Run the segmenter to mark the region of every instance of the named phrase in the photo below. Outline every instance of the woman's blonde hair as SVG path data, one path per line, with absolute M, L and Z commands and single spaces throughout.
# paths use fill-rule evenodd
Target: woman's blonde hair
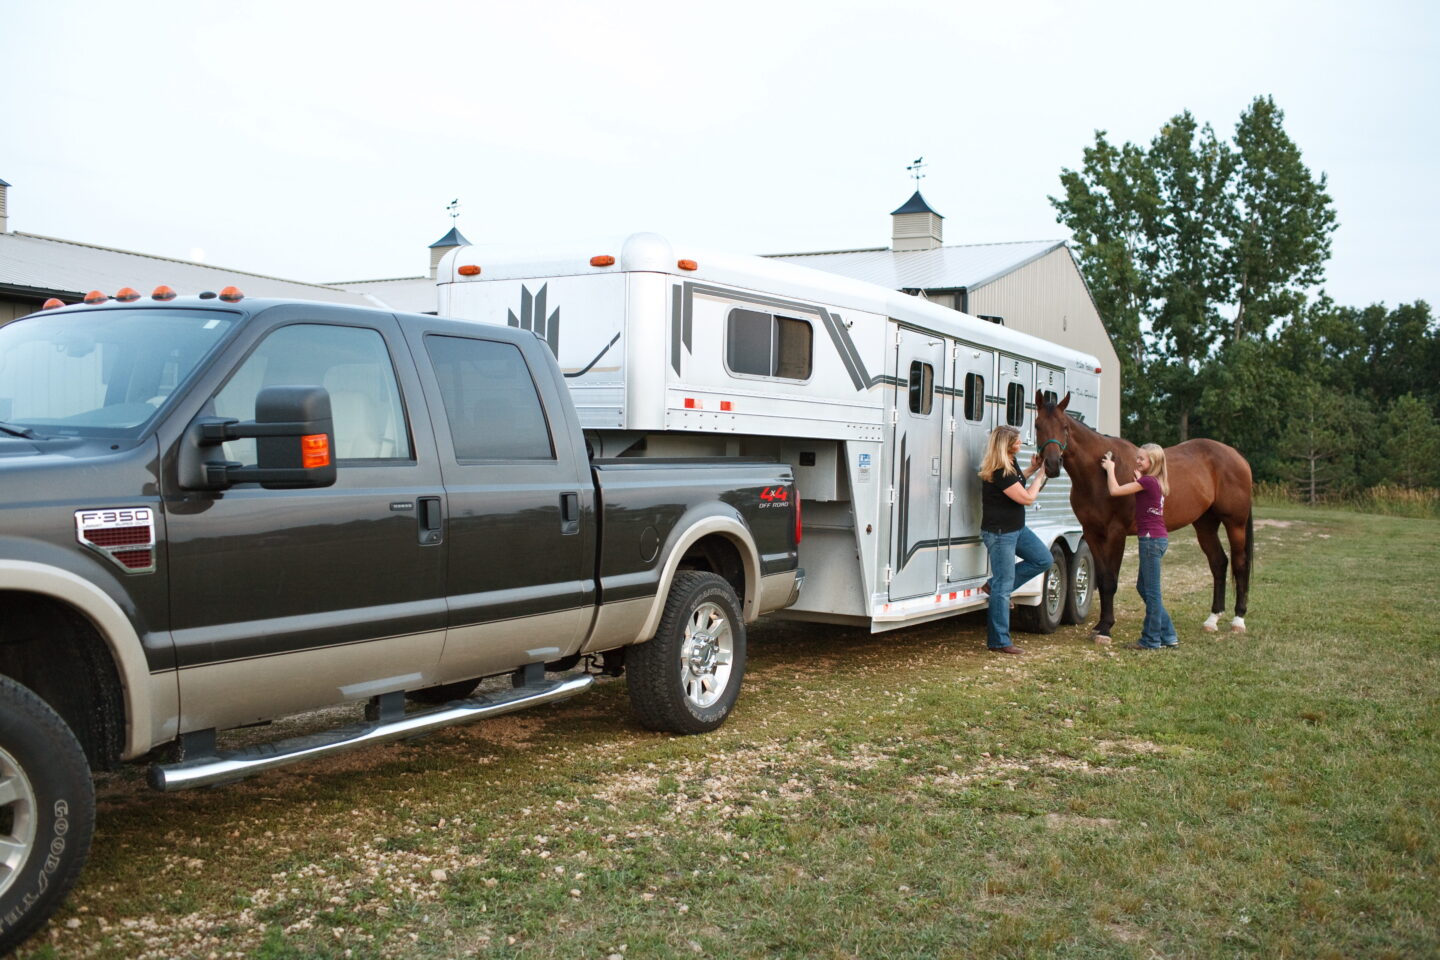
M 1019 438 L 1019 431 L 1012 426 L 1002 425 L 995 428 L 989 436 L 985 452 L 978 473 L 979 477 L 986 482 L 992 480 L 996 470 L 1003 470 L 1003 475 L 1008 476 L 1017 474 L 1009 451 L 1013 441 Z
M 1150 462 L 1150 467 L 1146 474 L 1156 477 L 1158 481 L 1163 494 L 1168 497 L 1170 490 L 1168 479 L 1168 468 L 1164 449 L 1155 443 L 1146 443 L 1139 448 L 1148 454 Z

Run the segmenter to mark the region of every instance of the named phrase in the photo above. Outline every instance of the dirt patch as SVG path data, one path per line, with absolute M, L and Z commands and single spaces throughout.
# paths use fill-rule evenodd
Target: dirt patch
M 1109 818 L 1095 818 L 1055 813 L 1049 813 L 1042 819 L 1046 827 L 1052 829 L 1080 828 L 1087 829 L 1112 829 L 1120 825 L 1121 821 Z
M 1305 525 L 1300 521 L 1282 520 L 1265 518 L 1267 519 L 1255 519 L 1252 525 L 1256 528 L 1270 527 L 1283 528 Z

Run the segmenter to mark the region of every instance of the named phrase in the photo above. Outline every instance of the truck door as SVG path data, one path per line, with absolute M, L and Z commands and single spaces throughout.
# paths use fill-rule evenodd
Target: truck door
M 942 469 L 946 420 L 944 403 L 939 401 L 938 386 L 943 384 L 946 349 L 944 337 L 898 327 L 891 454 L 892 484 L 889 599 L 898 600 L 934 593 L 938 584 L 942 498 L 945 484 Z
M 984 455 L 988 434 L 995 424 L 995 405 L 987 400 L 987 390 L 994 390 L 994 354 L 990 350 L 961 342 L 957 349 L 954 370 L 954 428 L 952 442 L 952 468 L 950 478 L 953 500 L 949 509 L 949 581 L 960 581 L 985 576 L 987 572 L 987 556 L 980 538 L 981 506 L 981 482 L 977 473 Z
M 186 424 L 199 414 L 253 420 L 256 395 L 263 386 L 320 384 L 329 390 L 333 414 L 337 481 L 329 488 L 284 490 L 243 483 L 222 491 L 186 491 L 167 481 L 165 495 L 172 624 L 179 674 L 183 730 L 232 726 L 322 704 L 421 686 L 432 677 L 443 645 L 445 612 L 442 546 L 425 540 L 422 503 L 443 494 L 418 381 L 397 323 L 387 316 L 354 323 L 354 313 L 318 305 L 277 307 L 258 315 L 247 339 L 233 345 L 216 376 L 184 418 Z M 224 460 L 255 463 L 254 440 L 224 443 Z
M 483 676 L 526 663 L 554 660 L 574 652 L 582 639 L 594 601 L 594 524 L 581 519 L 593 515 L 594 488 L 575 422 L 567 415 L 569 400 L 548 370 L 530 365 L 519 345 L 481 333 L 460 335 L 458 323 L 411 336 L 427 391 L 439 400 L 430 404 L 449 507 L 447 591 L 450 605 L 447 638 L 440 672 L 447 681 Z M 549 349 L 535 340 L 536 350 Z

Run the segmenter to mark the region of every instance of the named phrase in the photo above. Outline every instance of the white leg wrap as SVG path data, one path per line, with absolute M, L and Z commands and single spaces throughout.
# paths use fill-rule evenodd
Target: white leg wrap
M 1219 613 L 1213 613 L 1203 622 L 1202 629 L 1206 632 L 1216 632 L 1218 628 Z
M 1232 621 L 1231 627 L 1231 631 L 1237 633 L 1242 633 L 1246 632 L 1246 627 L 1244 618 L 1240 616 L 1236 616 Z

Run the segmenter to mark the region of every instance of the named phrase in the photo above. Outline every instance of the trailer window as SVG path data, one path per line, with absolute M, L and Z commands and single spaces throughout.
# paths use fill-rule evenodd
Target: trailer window
M 555 460 L 555 455 L 547 420 L 532 376 L 520 350 L 514 344 L 458 337 L 427 335 L 426 345 L 439 385 L 457 461 L 464 462 L 502 460 Z
M 726 362 L 730 371 L 735 374 L 794 380 L 807 380 L 811 376 L 813 332 L 811 324 L 807 321 L 746 309 L 737 308 L 731 310 L 727 319 L 726 342 Z
M 934 390 L 933 381 L 933 365 L 914 360 L 910 367 L 908 386 L 910 413 L 927 415 L 932 411 Z
M 1007 388 L 1006 422 L 1012 426 L 1020 426 L 1024 423 L 1025 405 L 1024 400 L 1025 388 L 1021 383 L 1010 383 Z
M 984 377 L 975 373 L 970 373 L 966 375 L 964 387 L 964 416 L 967 421 L 978 422 L 984 419 L 984 394 L 985 386 Z
M 1047 404 L 1053 404 L 1058 401 L 1058 397 L 1055 391 L 1051 390 L 1043 390 L 1042 401 Z

